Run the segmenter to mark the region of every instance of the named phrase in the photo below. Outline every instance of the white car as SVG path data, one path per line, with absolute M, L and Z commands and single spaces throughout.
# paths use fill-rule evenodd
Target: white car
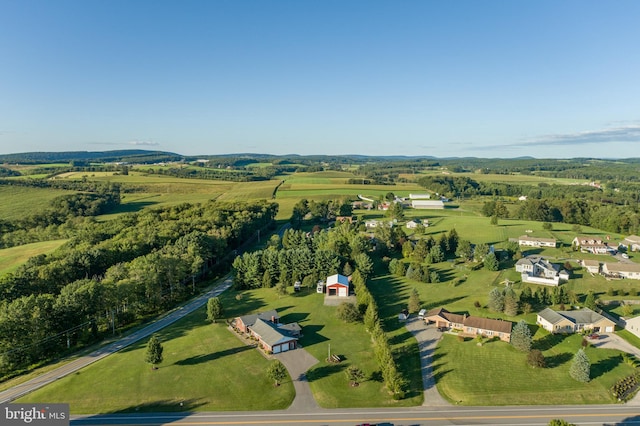
M 624 253 L 622 253 L 621 256 L 625 259 L 629 259 L 629 258 L 628 254 Z
M 424 319 L 424 315 L 425 316 L 427 312 L 426 309 L 421 309 L 419 312 L 418 316 L 420 319 Z

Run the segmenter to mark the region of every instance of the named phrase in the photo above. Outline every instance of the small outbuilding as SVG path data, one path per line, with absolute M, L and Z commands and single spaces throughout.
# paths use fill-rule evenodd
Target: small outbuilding
M 326 294 L 329 296 L 348 297 L 349 293 L 349 279 L 345 276 L 340 274 L 337 274 L 327 277 L 326 284 Z

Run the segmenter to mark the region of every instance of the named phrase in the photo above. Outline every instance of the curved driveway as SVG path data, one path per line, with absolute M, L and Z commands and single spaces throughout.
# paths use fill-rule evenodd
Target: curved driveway
M 206 304 L 209 298 L 218 296 L 232 285 L 232 278 L 226 278 L 222 284 L 218 285 L 209 291 L 172 311 L 168 314 L 145 327 L 132 333 L 121 339 L 84 356 L 28 381 L 6 390 L 0 393 L 0 404 L 12 401 L 37 389 L 55 381 L 101 359 L 143 339 L 194 311 Z

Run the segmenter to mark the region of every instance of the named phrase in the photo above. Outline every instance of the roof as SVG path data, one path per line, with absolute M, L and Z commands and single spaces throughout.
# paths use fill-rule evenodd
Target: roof
M 256 323 L 257 320 L 260 319 L 267 321 L 271 321 L 272 317 L 279 318 L 279 316 L 276 310 L 271 310 L 260 313 L 247 315 L 239 317 L 242 322 L 245 326 L 251 326 Z
M 583 266 L 588 267 L 586 266 L 593 267 L 598 267 L 600 266 L 600 262 L 597 260 L 584 259 L 582 262 Z
M 623 240 L 631 243 L 640 244 L 640 236 L 632 235 L 630 235 Z
M 338 285 L 342 286 L 349 287 L 349 281 L 348 277 L 345 276 L 340 274 L 337 274 L 327 277 L 326 284 L 327 286 L 334 285 Z
M 549 308 L 545 308 L 545 309 L 539 312 L 538 315 L 539 316 L 548 322 L 552 324 L 556 324 L 562 321 L 568 319 L 561 315 L 557 312 Z
M 517 238 L 520 240 L 527 241 L 535 241 L 551 243 L 556 243 L 556 239 L 552 238 L 542 238 L 532 237 L 527 235 L 523 235 Z
M 618 262 L 616 263 L 605 263 L 606 269 L 610 272 L 633 272 L 640 273 L 640 265 L 635 263 L 626 263 Z
M 568 320 L 575 324 L 592 324 L 604 320 L 606 320 L 612 323 L 614 322 L 588 308 L 584 308 L 579 310 L 569 311 L 554 311 L 549 308 L 547 308 L 537 314 L 550 323 L 555 324 L 564 319 Z
M 510 321 L 506 321 L 497 319 L 492 319 L 480 317 L 470 316 L 465 319 L 464 323 L 465 327 L 469 326 L 485 330 L 488 330 L 505 333 L 511 333 L 512 328 L 512 324 Z
M 603 238 L 596 236 L 586 236 L 582 235 L 584 236 L 576 236 L 573 241 L 577 240 L 580 245 L 592 245 L 603 244 L 604 241 Z
M 262 341 L 272 347 L 278 344 L 294 340 L 298 340 L 295 337 L 291 336 L 287 330 L 279 329 L 276 325 L 258 318 L 255 323 L 251 328 L 252 331 L 259 336 Z
M 531 255 L 520 259 L 516 263 L 516 265 L 538 265 L 538 267 L 557 272 L 561 269 L 559 266 L 551 263 L 542 257 L 537 255 Z
M 278 327 L 279 330 L 283 330 L 289 332 L 297 333 L 299 334 L 301 332 L 302 328 L 298 323 L 294 322 L 294 323 L 285 324 Z
M 465 315 L 455 314 L 450 312 L 443 308 L 435 308 L 428 311 L 425 315 L 425 317 L 439 316 L 449 321 L 449 322 L 462 324 L 464 321 Z

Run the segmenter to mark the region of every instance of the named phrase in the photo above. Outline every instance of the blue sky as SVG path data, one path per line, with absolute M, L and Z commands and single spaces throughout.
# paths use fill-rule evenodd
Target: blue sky
M 67 150 L 158 149 L 188 155 L 248 152 L 262 153 L 404 155 L 565 158 L 576 157 L 640 157 L 640 33 L 638 1 L 393 1 L 282 1 L 42 0 L 0 0 L 0 153 Z

